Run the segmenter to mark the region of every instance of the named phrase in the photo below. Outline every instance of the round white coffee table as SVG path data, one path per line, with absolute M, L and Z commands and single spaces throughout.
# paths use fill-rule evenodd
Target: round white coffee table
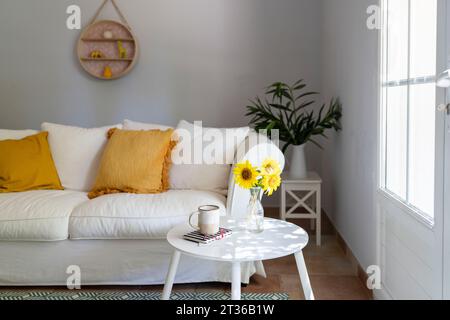
M 171 260 L 162 295 L 162 300 L 169 300 L 181 253 L 187 255 L 202 259 L 230 262 L 232 265 L 232 300 L 239 300 L 241 295 L 241 262 L 251 262 L 275 259 L 289 255 L 294 254 L 303 289 L 306 300 L 314 300 L 314 297 L 302 252 L 302 249 L 307 245 L 309 237 L 307 233 L 301 228 L 293 224 L 284 221 L 266 218 L 264 222 L 264 232 L 257 234 L 250 233 L 239 228 L 236 221 L 232 219 L 223 219 L 220 226 L 234 230 L 233 234 L 229 237 L 205 246 L 200 246 L 195 243 L 184 240 L 183 235 L 193 230 L 186 224 L 177 226 L 170 230 L 167 236 L 167 240 L 175 250 Z

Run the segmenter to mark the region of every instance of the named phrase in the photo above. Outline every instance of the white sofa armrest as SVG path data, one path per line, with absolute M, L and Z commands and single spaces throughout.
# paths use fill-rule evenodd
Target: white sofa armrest
M 285 164 L 285 159 L 283 154 L 279 148 L 266 136 L 252 132 L 238 148 L 234 163 L 229 178 L 227 204 L 227 213 L 229 216 L 238 218 L 245 216 L 248 203 L 249 203 L 250 195 L 249 191 L 241 188 L 234 183 L 233 169 L 237 163 L 248 160 L 255 166 L 260 166 L 265 159 L 270 158 L 277 160 L 279 163 L 282 170 Z

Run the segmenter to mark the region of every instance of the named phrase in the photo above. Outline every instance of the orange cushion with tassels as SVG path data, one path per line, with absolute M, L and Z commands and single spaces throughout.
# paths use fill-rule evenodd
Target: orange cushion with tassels
M 172 128 L 166 131 L 157 130 L 141 131 L 132 131 L 116 129 L 112 129 L 108 132 L 109 140 L 101 159 L 100 168 L 93 189 L 87 196 L 91 199 L 107 194 L 120 193 L 151 194 L 164 192 L 168 190 L 169 184 L 169 172 L 171 164 L 171 153 L 176 144 L 171 138 L 173 134 Z

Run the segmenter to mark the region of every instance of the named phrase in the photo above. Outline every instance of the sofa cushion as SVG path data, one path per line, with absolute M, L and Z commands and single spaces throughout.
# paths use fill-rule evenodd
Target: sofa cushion
M 174 128 L 168 126 L 156 124 L 153 124 L 138 122 L 125 119 L 123 123 L 123 129 L 126 130 L 133 130 L 137 131 L 144 130 L 160 130 L 164 131 L 169 129 L 173 129 Z
M 74 239 L 165 239 L 167 232 L 173 227 L 178 224 L 187 222 L 189 215 L 197 210 L 199 206 L 209 204 L 219 206 L 223 215 L 225 215 L 225 197 L 217 193 L 205 191 L 181 190 L 171 190 L 165 193 L 152 195 L 120 194 L 108 195 L 91 200 L 76 207 L 71 216 L 69 223 L 69 238 Z
M 87 192 L 92 188 L 98 169 L 100 163 L 100 159 L 107 141 L 107 134 L 108 130 L 114 127 L 121 128 L 121 124 L 118 125 L 91 129 L 47 123 L 41 124 L 42 130 L 49 132 L 48 140 L 52 153 L 53 158 L 63 187 L 67 189 Z
M 38 133 L 38 131 L 34 130 L 16 130 L 0 129 L 0 140 L 9 140 L 7 139 L 15 140 L 19 140 L 24 138 L 28 136 L 34 135 Z
M 17 241 L 53 241 L 64 240 L 68 238 L 68 225 L 69 217 L 74 207 L 83 202 L 87 202 L 87 197 L 85 193 L 73 191 L 53 191 L 40 190 L 24 192 L 0 194 L 0 240 Z
M 109 141 L 102 156 L 100 167 L 94 186 L 88 197 L 92 199 L 106 194 L 123 193 L 123 192 L 141 194 L 153 194 L 167 191 L 169 183 L 168 174 L 171 163 L 171 152 L 176 142 L 171 141 L 173 129 L 163 131 L 159 130 L 137 131 L 111 129 L 109 133 Z
M 48 132 L 42 132 L 40 133 L 26 137 L 20 140 L 6 140 L 0 141 L 0 193 L 17 192 L 36 190 L 63 190 L 51 154 L 47 139 Z
M 248 127 L 238 128 L 210 128 L 204 127 L 181 120 L 178 125 L 175 134 L 179 137 L 180 141 L 173 151 L 172 158 L 173 163 L 170 174 L 170 185 L 171 189 L 186 189 L 218 191 L 223 193 L 228 187 L 228 183 L 231 166 L 233 163 L 236 151 L 239 145 L 244 141 L 248 134 L 250 129 Z M 194 156 L 194 153 L 199 151 L 203 153 Z

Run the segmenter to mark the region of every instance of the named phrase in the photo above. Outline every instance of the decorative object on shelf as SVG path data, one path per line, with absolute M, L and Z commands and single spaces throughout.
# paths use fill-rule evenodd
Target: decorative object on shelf
M 119 56 L 120 59 L 126 59 L 127 57 L 127 51 L 123 46 L 122 41 L 118 41 L 117 44 Z
M 317 114 L 313 111 L 307 111 L 307 107 L 312 105 L 316 102 L 310 98 L 319 94 L 316 92 L 304 92 L 306 85 L 303 80 L 299 80 L 291 86 L 285 83 L 279 82 L 273 84 L 268 87 L 266 91 L 267 97 L 263 100 L 258 97 L 247 106 L 248 112 L 245 116 L 251 116 L 250 124 L 257 130 L 267 130 L 268 134 L 273 130 L 278 130 L 280 139 L 285 143 L 282 150 L 285 154 L 289 147 L 292 146 L 292 157 L 290 163 L 290 170 L 289 174 L 290 178 L 302 178 L 306 176 L 307 172 L 305 156 L 305 143 L 311 142 L 320 148 L 322 148 L 318 142 L 312 138 L 318 135 L 326 138 L 325 131 L 329 129 L 333 129 L 337 131 L 341 130 L 340 120 L 342 116 L 342 105 L 338 99 L 333 98 L 329 104 L 328 110 L 324 113 L 326 107 L 324 103 Z
M 99 59 L 104 58 L 104 56 L 102 52 L 98 50 L 95 50 L 90 53 L 90 57 L 93 59 Z
M 111 39 L 113 38 L 113 34 L 112 31 L 108 30 L 106 30 L 105 32 L 104 30 L 103 37 L 105 39 Z
M 260 167 L 255 167 L 248 161 L 237 164 L 233 172 L 234 173 L 235 183 L 242 188 L 250 190 L 250 200 L 247 208 L 246 223 L 246 228 L 249 232 L 258 233 L 264 231 L 264 210 L 261 201 L 263 190 L 266 195 L 270 196 L 277 190 L 281 183 L 281 169 L 279 163 L 275 160 L 269 158 L 264 161 Z
M 119 78 L 129 73 L 137 62 L 139 50 L 137 41 L 127 21 L 117 5 L 116 0 L 104 0 L 91 21 L 82 32 L 78 41 L 77 54 L 81 65 L 86 72 L 99 79 L 106 80 L 111 80 Z M 109 20 L 97 20 L 98 16 L 104 8 L 107 2 L 111 2 L 121 21 Z M 90 55 L 94 52 L 102 52 L 101 58 L 98 54 Z
M 107 79 L 111 78 L 112 76 L 112 71 L 110 67 L 109 66 L 105 66 L 103 73 L 103 77 Z

